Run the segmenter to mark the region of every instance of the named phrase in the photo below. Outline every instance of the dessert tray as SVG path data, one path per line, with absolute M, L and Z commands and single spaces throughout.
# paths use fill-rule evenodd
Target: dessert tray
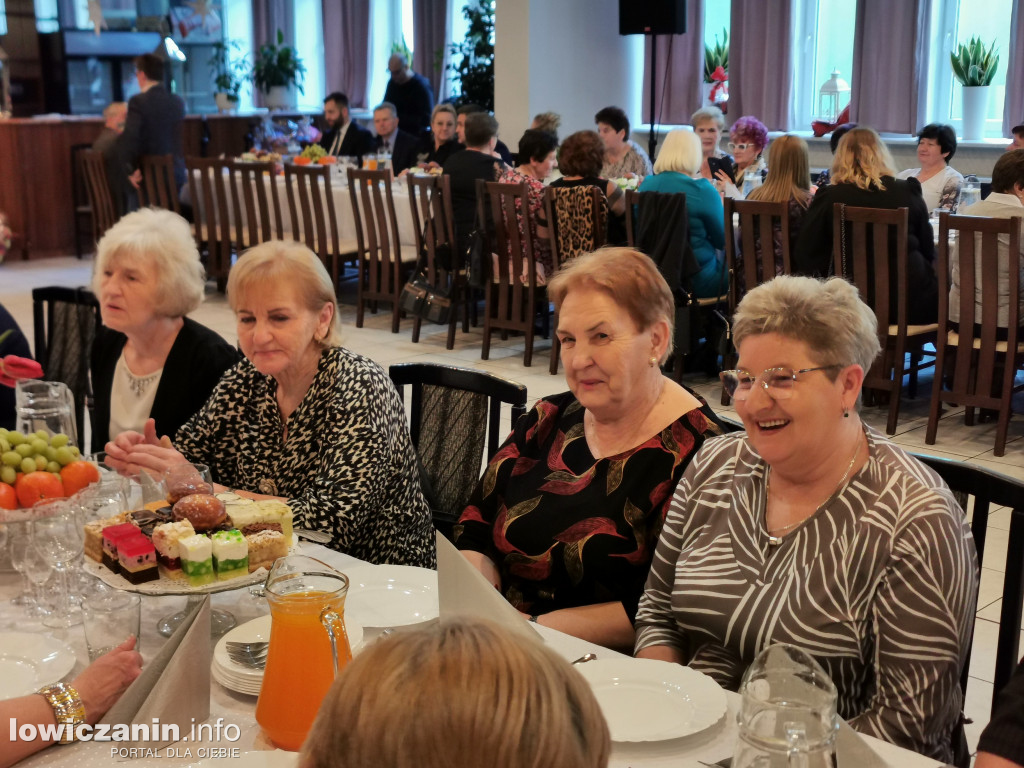
M 132 583 L 119 574 L 113 572 L 104 565 L 86 557 L 84 567 L 86 572 L 102 581 L 109 586 L 121 590 L 135 592 L 148 595 L 177 595 L 210 594 L 223 592 L 263 583 L 269 571 L 265 568 L 261 568 L 249 574 L 222 581 L 217 581 L 201 586 L 191 586 L 187 580 L 168 579 L 162 576 L 156 580 L 136 584 Z M 294 553 L 294 545 L 288 549 L 290 554 Z

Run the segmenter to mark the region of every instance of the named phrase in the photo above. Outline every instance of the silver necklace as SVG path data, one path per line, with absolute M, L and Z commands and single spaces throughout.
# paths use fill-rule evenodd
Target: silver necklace
M 146 391 L 152 383 L 157 378 L 158 372 L 144 377 L 135 377 L 125 364 L 124 369 L 129 387 L 133 394 L 138 398 L 143 397 Z
M 784 540 L 784 536 L 775 535 L 782 534 L 800 525 L 815 515 L 833 499 L 845 485 L 849 477 L 858 456 L 861 443 L 860 436 L 858 436 L 854 451 L 843 475 L 835 488 L 823 502 L 819 504 L 810 516 L 782 527 L 771 530 L 767 529 L 767 505 L 770 492 L 770 480 L 771 468 L 769 464 L 765 474 L 766 496 L 765 494 L 765 532 L 768 538 L 769 547 L 779 546 Z

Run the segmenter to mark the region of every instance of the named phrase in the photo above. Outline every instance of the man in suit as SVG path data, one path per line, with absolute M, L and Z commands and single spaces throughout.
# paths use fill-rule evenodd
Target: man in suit
M 174 161 L 175 182 L 179 190 L 185 185 L 186 177 L 183 150 L 183 126 L 185 111 L 183 99 L 169 92 L 163 85 L 164 64 L 155 54 L 143 54 L 134 60 L 137 80 L 141 91 L 129 100 L 127 118 L 121 139 L 125 162 L 132 171 L 128 179 L 138 189 L 142 179 L 139 163 L 143 155 L 173 155 Z
M 353 156 L 357 158 L 361 165 L 363 155 L 374 152 L 375 138 L 371 132 L 350 119 L 349 102 L 346 94 L 334 92 L 325 97 L 323 114 L 327 128 L 319 143 L 328 154 L 336 156 Z
M 418 144 L 418 139 L 399 129 L 399 120 L 394 104 L 384 101 L 374 109 L 374 124 L 377 134 L 377 140 L 376 147 L 378 151 L 385 151 L 391 153 L 393 173 L 397 174 L 415 164 Z
M 396 53 L 389 58 L 388 67 L 391 76 L 385 90 L 384 101 L 393 105 L 404 130 L 419 139 L 431 122 L 434 99 L 431 84 L 425 77 L 412 71 L 404 54 Z

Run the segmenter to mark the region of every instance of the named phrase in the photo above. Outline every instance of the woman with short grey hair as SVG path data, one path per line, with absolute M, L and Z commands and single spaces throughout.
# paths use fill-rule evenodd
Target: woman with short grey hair
M 153 417 L 161 434 L 173 434 L 206 401 L 222 374 L 239 360 L 238 352 L 217 333 L 184 316 L 198 308 L 204 297 L 205 275 L 188 221 L 175 213 L 160 209 L 142 209 L 122 217 L 99 241 L 91 286 L 99 299 L 102 321 L 93 345 L 91 366 L 95 401 L 95 418 L 91 426 L 93 450 L 100 451 L 111 436 L 127 430 L 141 431 L 147 419 Z
M 715 181 L 715 171 L 719 168 L 725 167 L 732 168 L 734 159 L 720 148 L 721 139 L 726 127 L 724 115 L 718 107 L 708 106 L 697 110 L 691 115 L 691 126 L 701 141 L 703 159 L 700 169 L 700 175 L 711 182 Z M 720 162 L 713 171 L 708 161 L 712 158 Z
M 791 643 L 814 655 L 838 688 L 838 711 L 855 729 L 950 764 L 962 744 L 960 672 L 967 656 L 978 587 L 975 545 L 965 516 L 941 478 L 859 419 L 857 405 L 865 372 L 879 352 L 874 315 L 845 280 L 781 276 L 748 292 L 738 307 L 734 328 L 739 366 L 720 375 L 746 430 L 706 442 L 685 472 L 669 509 L 636 618 L 637 656 L 687 664 L 734 691 L 756 654 L 772 643 Z

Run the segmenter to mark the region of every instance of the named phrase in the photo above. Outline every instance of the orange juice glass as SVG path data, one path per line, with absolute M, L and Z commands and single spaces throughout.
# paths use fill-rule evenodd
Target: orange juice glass
M 271 631 L 268 657 L 256 711 L 256 719 L 269 739 L 279 748 L 294 751 L 299 750 L 311 727 L 322 700 L 336 677 L 352 657 L 344 623 L 344 604 L 348 589 L 348 578 L 316 559 L 295 555 L 278 559 L 267 578 L 266 595 L 271 611 Z
M 363 170 L 378 170 L 378 159 L 374 156 L 365 156 L 363 159 Z

